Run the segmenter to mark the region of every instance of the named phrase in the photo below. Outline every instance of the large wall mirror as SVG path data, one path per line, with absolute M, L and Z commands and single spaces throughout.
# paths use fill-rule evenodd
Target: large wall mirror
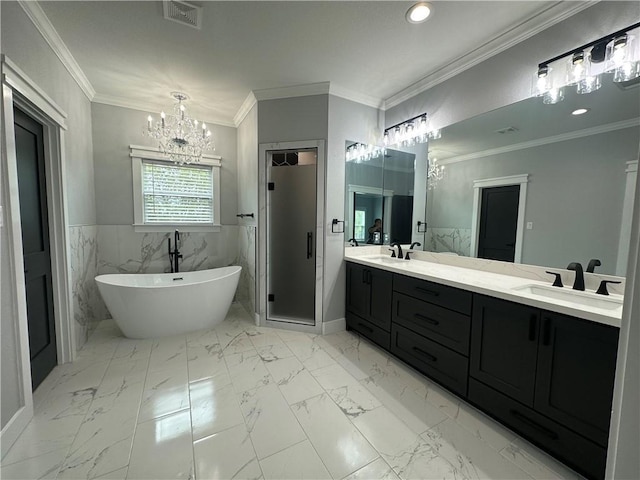
M 399 151 L 425 159 L 425 165 L 415 164 L 414 173 L 412 240 L 421 242 L 425 250 L 559 268 L 565 268 L 572 260 L 585 264 L 594 257 L 602 261 L 596 272 L 625 275 L 640 143 L 640 84 L 630 85 L 614 84 L 609 77 L 604 77 L 601 90 L 582 96 L 567 88 L 564 101 L 553 105 L 545 105 L 540 98 L 531 98 L 444 128 L 441 138 L 429 142 L 427 155 L 445 167 L 444 177 L 427 189 L 425 144 Z M 357 183 L 356 176 L 361 164 L 347 165 L 347 185 Z M 417 185 L 426 193 L 426 209 L 417 214 L 416 201 L 418 193 Z M 383 161 L 376 177 L 383 183 L 392 162 Z M 426 233 L 417 233 L 417 220 L 427 221 Z M 573 115 L 580 108 L 588 109 L 585 114 Z M 379 183 L 380 194 L 384 197 L 385 185 Z M 383 215 L 383 228 L 387 222 Z
M 415 226 L 418 221 L 424 222 L 426 195 L 426 168 L 428 155 L 426 143 L 402 150 L 389 148 L 383 151 L 376 152 L 365 159 L 349 159 L 346 163 L 345 218 L 345 242 L 354 238 L 358 245 L 387 244 L 398 242 L 405 244 L 418 242 L 422 245 L 424 241 L 424 229 L 420 233 Z M 352 148 L 357 142 L 346 142 L 346 149 Z

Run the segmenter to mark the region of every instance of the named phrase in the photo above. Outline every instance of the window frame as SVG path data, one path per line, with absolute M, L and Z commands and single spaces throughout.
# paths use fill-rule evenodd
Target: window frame
M 213 189 L 213 223 L 184 223 L 180 222 L 170 223 L 145 223 L 144 220 L 142 164 L 144 160 L 162 161 L 168 164 L 174 163 L 154 147 L 130 145 L 130 155 L 132 162 L 132 178 L 134 217 L 133 227 L 136 232 L 170 232 L 176 229 L 187 232 L 217 232 L 221 231 L 220 216 L 220 183 L 221 157 L 217 155 L 211 155 L 203 154 L 199 164 L 211 166 Z

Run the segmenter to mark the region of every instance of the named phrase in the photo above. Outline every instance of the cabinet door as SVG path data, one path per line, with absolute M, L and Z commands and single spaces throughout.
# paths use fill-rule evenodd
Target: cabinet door
M 539 310 L 534 308 L 475 294 L 473 308 L 470 358 L 470 375 L 500 392 L 529 406 L 533 406 L 538 340 Z
M 607 446 L 617 353 L 618 329 L 608 326 L 548 312 L 543 312 L 538 361 L 535 400 L 535 409 L 603 446 Z
M 365 318 L 386 331 L 390 332 L 391 322 L 392 296 L 392 283 L 393 273 L 375 269 L 369 269 L 370 297 L 370 306 L 369 315 Z
M 363 318 L 367 319 L 369 315 L 370 305 L 370 287 L 368 283 L 368 276 L 369 269 L 360 265 L 351 263 L 347 263 L 347 290 L 346 307 L 347 311 L 354 313 Z

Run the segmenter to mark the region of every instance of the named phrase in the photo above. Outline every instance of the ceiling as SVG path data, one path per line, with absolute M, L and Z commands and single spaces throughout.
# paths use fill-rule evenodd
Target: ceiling
M 285 2 L 254 1 L 196 2 L 203 7 L 202 26 L 199 30 L 163 19 L 162 1 L 41 1 L 40 6 L 96 92 L 94 101 L 158 112 L 172 102 L 169 92 L 178 90 L 188 94 L 194 107 L 193 113 L 209 122 L 232 125 L 249 92 L 330 81 L 330 88 L 341 96 L 377 106 L 392 102 L 394 95 L 425 78 L 435 76 L 453 67 L 470 66 L 516 41 L 524 39 L 567 15 L 577 2 L 536 1 L 434 1 L 434 13 L 427 22 L 417 25 L 406 23 L 405 12 L 415 2 L 397 1 L 307 1 Z

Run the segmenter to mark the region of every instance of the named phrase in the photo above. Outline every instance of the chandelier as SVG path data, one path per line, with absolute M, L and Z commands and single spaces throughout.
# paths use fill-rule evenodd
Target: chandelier
M 436 188 L 438 182 L 442 180 L 444 177 L 445 166 L 437 164 L 437 158 L 433 157 L 435 158 L 429 159 L 427 175 L 427 180 L 429 190 Z
M 171 92 L 171 96 L 176 99 L 172 114 L 167 114 L 163 111 L 160 116 L 160 120 L 155 122 L 150 115 L 147 120 L 147 127 L 143 132 L 148 136 L 158 141 L 160 151 L 172 161 L 178 164 L 198 163 L 201 159 L 203 151 L 214 149 L 211 134 L 204 122 L 200 124 L 197 120 L 190 117 L 183 102 L 189 98 L 186 94 L 179 92 Z
M 613 82 L 624 84 L 640 77 L 640 43 L 638 42 L 640 34 L 640 22 L 627 28 L 606 36 L 546 61 L 539 64 L 534 80 L 533 89 L 533 94 L 542 97 L 545 104 L 554 104 L 564 100 L 564 92 L 567 87 L 574 87 L 579 95 L 593 92 L 601 88 L 603 79 L 610 77 Z

